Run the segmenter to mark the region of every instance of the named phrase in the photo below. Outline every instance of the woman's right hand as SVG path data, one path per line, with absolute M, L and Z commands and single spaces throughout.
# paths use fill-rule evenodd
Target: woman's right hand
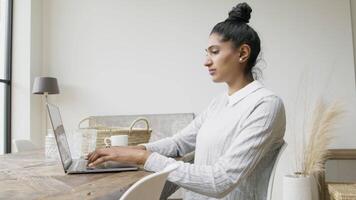
M 142 149 L 142 147 L 129 147 L 127 146 L 123 147 L 117 146 L 113 146 L 115 147 L 104 148 L 100 148 L 88 154 L 86 159 L 88 160 L 88 166 L 90 167 L 94 167 L 103 163 L 107 161 L 114 161 L 124 163 L 135 164 L 144 165 L 146 161 L 150 155 L 150 152 Z

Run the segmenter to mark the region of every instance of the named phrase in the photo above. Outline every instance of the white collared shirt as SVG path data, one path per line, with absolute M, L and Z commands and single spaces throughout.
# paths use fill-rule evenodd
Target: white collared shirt
M 274 162 L 280 148 L 284 142 L 283 139 L 286 123 L 284 106 L 282 100 L 272 92 L 264 87 L 259 81 L 255 80 L 230 96 L 226 94 L 221 95 L 213 100 L 208 107 L 193 120 L 188 126 L 172 137 L 144 145 L 151 153 L 144 166 L 146 170 L 155 172 L 163 170 L 169 164 L 176 163 L 180 166 L 168 176 L 168 180 L 186 189 L 184 199 L 217 199 L 234 200 L 238 199 L 245 200 L 255 199 L 262 200 L 266 199 L 269 176 Z M 177 161 L 169 157 L 181 156 L 195 150 L 194 164 Z

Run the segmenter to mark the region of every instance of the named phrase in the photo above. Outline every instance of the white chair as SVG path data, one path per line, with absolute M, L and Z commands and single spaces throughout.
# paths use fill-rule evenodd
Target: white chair
M 134 184 L 124 193 L 120 199 L 121 200 L 139 200 L 143 199 L 148 200 L 159 200 L 162 190 L 169 174 L 171 172 L 179 166 L 174 164 L 166 167 L 163 171 L 152 174 L 145 177 L 140 180 Z
M 24 152 L 34 150 L 39 148 L 33 143 L 29 140 L 13 140 L 14 146 L 16 151 L 17 149 L 17 152 Z
M 269 180 L 267 194 L 267 200 L 272 200 L 273 187 L 275 175 L 276 169 L 282 154 L 283 154 L 283 153 L 287 146 L 287 143 L 285 142 L 280 149 L 276 158 L 275 162 L 273 166 Z

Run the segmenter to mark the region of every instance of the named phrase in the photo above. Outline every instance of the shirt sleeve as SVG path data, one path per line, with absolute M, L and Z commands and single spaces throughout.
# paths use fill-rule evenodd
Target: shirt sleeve
M 216 198 L 221 198 L 225 196 L 238 186 L 241 181 L 248 176 L 250 172 L 254 169 L 263 156 L 271 149 L 273 144 L 283 141 L 283 137 L 285 128 L 285 113 L 282 101 L 276 96 L 264 98 L 255 106 L 253 110 L 244 121 L 240 130 L 233 138 L 234 141 L 222 157 L 220 157 L 214 165 L 199 165 L 181 162 L 164 156 L 157 153 L 152 153 L 147 160 L 144 166 L 146 170 L 155 172 L 163 170 L 166 166 L 173 163 L 177 163 L 179 167 L 169 175 L 168 180 L 177 184 L 187 189 L 200 194 Z
M 148 151 L 155 152 L 159 153 L 159 154 L 171 157 L 182 156 L 190 152 L 194 151 L 195 147 L 197 133 L 207 117 L 210 110 L 213 106 L 216 100 L 215 98 L 205 110 L 198 115 L 188 126 L 183 129 L 178 133 L 171 137 L 165 138 L 152 143 L 143 144 Z

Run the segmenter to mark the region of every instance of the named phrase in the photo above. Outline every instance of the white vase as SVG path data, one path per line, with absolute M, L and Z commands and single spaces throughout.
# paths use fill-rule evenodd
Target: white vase
M 312 188 L 312 178 L 308 176 L 304 177 L 303 176 L 291 175 L 285 175 L 283 178 L 283 200 L 311 200 L 313 199 Z
M 58 149 L 55 138 L 54 134 L 52 129 L 48 129 L 47 132 L 47 134 L 45 140 L 45 156 L 47 160 L 55 160 L 60 161 L 60 159 Z

